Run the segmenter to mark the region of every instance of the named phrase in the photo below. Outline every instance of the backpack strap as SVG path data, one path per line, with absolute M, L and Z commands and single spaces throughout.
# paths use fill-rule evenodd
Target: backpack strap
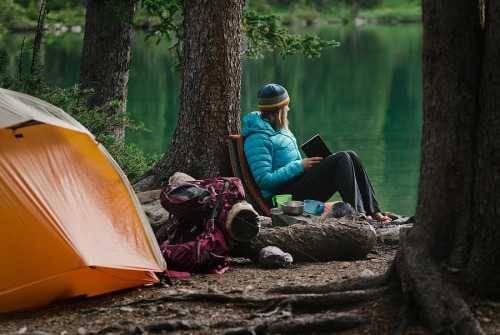
M 225 196 L 224 192 L 228 191 L 229 185 L 229 181 L 225 180 L 224 185 L 221 191 L 217 197 L 217 199 L 209 218 L 207 221 L 206 230 L 206 234 L 212 234 L 214 231 L 214 223 L 216 216 L 217 218 L 219 208 L 221 201 Z

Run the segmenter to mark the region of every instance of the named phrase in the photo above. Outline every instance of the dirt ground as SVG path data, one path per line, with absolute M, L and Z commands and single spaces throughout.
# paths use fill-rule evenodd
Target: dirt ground
M 222 275 L 193 274 L 190 278 L 172 278 L 172 286 L 162 285 L 132 289 L 78 301 L 68 301 L 57 305 L 34 310 L 0 315 L 0 334 L 7 334 L 148 334 L 156 333 L 165 334 L 224 334 L 231 330 L 246 328 L 266 321 L 273 322 L 309 315 L 324 315 L 326 311 L 282 311 L 274 315 L 265 313 L 257 308 L 242 307 L 237 303 L 218 302 L 213 300 L 170 302 L 164 299 L 180 294 L 207 293 L 224 293 L 237 296 L 254 297 L 269 297 L 268 289 L 285 285 L 321 284 L 359 276 L 366 268 L 376 275 L 384 273 L 392 261 L 397 251 L 397 246 L 377 244 L 374 249 L 365 259 L 347 262 L 301 263 L 293 264 L 292 268 L 280 269 L 264 269 L 247 259 L 231 259 L 230 269 Z M 391 290 L 379 298 L 361 303 L 337 308 L 328 312 L 334 313 L 347 312 L 368 316 L 367 321 L 353 329 L 337 332 L 341 334 L 396 334 L 402 319 L 400 312 L 403 300 L 398 290 Z M 500 334 L 500 304 L 469 299 L 468 301 L 486 334 Z M 432 334 L 419 325 L 415 315 L 409 322 L 404 334 Z M 241 331 L 232 334 L 252 334 Z M 315 333 L 305 331 L 299 333 Z

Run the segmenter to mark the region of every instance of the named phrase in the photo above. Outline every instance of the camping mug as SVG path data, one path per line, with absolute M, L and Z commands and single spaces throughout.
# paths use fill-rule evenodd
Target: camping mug
M 281 203 L 285 201 L 291 201 L 292 199 L 292 195 L 290 194 L 280 194 L 282 195 L 277 195 L 272 198 L 273 204 L 273 206 L 278 206 L 278 209 L 281 209 Z

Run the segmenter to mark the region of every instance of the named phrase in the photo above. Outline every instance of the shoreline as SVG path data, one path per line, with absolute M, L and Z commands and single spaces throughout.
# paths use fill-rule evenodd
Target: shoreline
M 335 20 L 317 21 L 310 22 L 304 21 L 292 24 L 288 23 L 282 25 L 287 27 L 300 26 L 309 26 L 332 25 L 353 25 L 357 27 L 365 25 L 387 25 L 410 24 L 421 24 L 422 20 L 378 20 L 357 18 L 353 24 Z M 84 26 L 80 26 L 62 26 L 54 28 L 49 26 L 45 27 L 46 32 L 67 33 L 65 32 L 77 33 L 81 33 L 85 31 Z M 12 33 L 19 34 L 17 33 L 35 32 L 37 27 L 15 27 L 13 28 L 8 28 L 2 29 L 0 33 Z M 143 30 L 146 31 L 151 28 L 151 25 L 145 24 L 135 26 L 134 30 L 139 31 Z

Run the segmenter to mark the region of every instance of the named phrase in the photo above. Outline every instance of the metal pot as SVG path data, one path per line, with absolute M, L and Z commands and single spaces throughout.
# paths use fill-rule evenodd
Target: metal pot
M 284 201 L 286 202 L 281 202 L 281 210 L 282 210 L 284 214 L 291 215 L 300 215 L 303 213 L 304 207 L 304 202 L 302 201 Z

